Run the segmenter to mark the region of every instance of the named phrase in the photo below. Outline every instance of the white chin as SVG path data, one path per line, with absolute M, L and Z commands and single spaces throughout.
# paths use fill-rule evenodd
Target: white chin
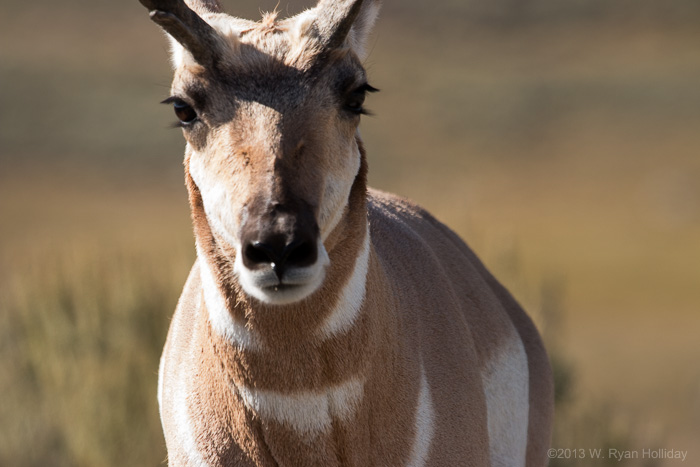
M 295 285 L 282 285 L 274 287 L 261 288 L 254 286 L 250 286 L 246 287 L 244 281 L 241 281 L 242 288 L 247 294 L 264 303 L 270 305 L 288 305 L 302 300 L 306 298 L 318 289 L 317 284 Z
M 323 245 L 319 241 L 318 259 L 316 263 L 308 267 L 291 269 L 284 274 L 282 283 L 280 284 L 274 272 L 270 267 L 259 271 L 254 271 L 245 267 L 240 259 L 242 254 L 237 254 L 234 266 L 234 271 L 243 290 L 246 294 L 268 305 L 288 305 L 305 299 L 320 288 L 325 278 L 325 270 L 330 261 Z

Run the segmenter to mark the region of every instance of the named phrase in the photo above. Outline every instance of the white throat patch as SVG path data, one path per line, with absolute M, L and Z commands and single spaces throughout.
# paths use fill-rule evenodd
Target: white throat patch
M 332 312 L 318 330 L 318 336 L 322 339 L 327 339 L 345 332 L 352 327 L 357 317 L 361 310 L 365 298 L 367 277 L 369 266 L 370 238 L 369 225 L 366 227 L 365 238 L 356 259 L 353 271 L 347 283 L 344 287 Z
M 269 390 L 261 390 L 245 387 L 235 387 L 239 392 L 246 406 L 265 420 L 277 422 L 289 426 L 302 435 L 313 437 L 330 430 L 333 419 L 347 422 L 353 417 L 364 395 L 364 381 L 357 378 L 352 378 L 344 383 L 321 390 L 296 392 L 287 394 Z
M 241 349 L 257 351 L 261 350 L 263 346 L 260 338 L 254 335 L 253 331 L 249 330 L 243 324 L 236 322 L 227 307 L 225 299 L 218 287 L 206 258 L 202 253 L 198 245 L 197 250 L 200 273 L 204 298 L 211 325 L 214 331 L 233 345 Z

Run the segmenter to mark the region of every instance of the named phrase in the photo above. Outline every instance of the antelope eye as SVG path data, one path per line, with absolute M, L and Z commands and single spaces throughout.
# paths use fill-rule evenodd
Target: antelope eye
M 378 90 L 366 83 L 348 93 L 345 98 L 344 106 L 345 110 L 357 115 L 364 114 L 368 114 L 363 107 L 367 93 L 377 92 Z
M 347 98 L 345 104 L 345 108 L 349 111 L 354 113 L 361 114 L 363 110 L 363 105 L 365 101 L 366 93 L 365 89 L 360 89 L 352 92 Z
M 189 105 L 183 101 L 174 101 L 173 104 L 174 110 L 177 117 L 182 124 L 190 124 L 194 122 L 198 117 L 196 111 Z

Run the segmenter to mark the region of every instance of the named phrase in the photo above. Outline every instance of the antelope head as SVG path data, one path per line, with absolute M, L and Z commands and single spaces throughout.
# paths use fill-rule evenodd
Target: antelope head
M 293 303 L 308 297 L 323 284 L 329 259 L 324 243 L 345 213 L 352 186 L 361 166 L 358 127 L 366 93 L 373 91 L 362 68 L 366 38 L 379 10 L 377 0 L 321 0 L 316 7 L 282 21 L 268 13 L 259 23 L 240 19 L 222 13 L 218 0 L 140 0 L 150 11 L 151 18 L 169 34 L 172 44 L 172 59 L 175 71 L 170 96 L 165 102 L 172 105 L 187 142 L 185 164 L 200 256 L 214 257 L 219 270 L 228 271 L 239 290 L 265 304 L 278 305 Z

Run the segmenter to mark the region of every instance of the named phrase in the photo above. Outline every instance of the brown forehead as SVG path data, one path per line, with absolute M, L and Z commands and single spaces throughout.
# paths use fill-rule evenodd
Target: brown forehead
M 309 60 L 301 58 L 283 24 L 278 27 L 264 22 L 252 24 L 256 26 L 240 32 L 240 38 L 232 42 L 226 57 L 222 58 L 214 68 L 204 68 L 194 63 L 186 63 L 176 71 L 173 89 L 176 94 L 183 94 L 189 97 L 195 106 L 214 112 L 218 109 L 230 111 L 230 107 L 237 102 L 256 102 L 283 113 L 290 109 L 297 108 L 310 97 L 322 99 L 320 94 L 341 93 L 365 81 L 365 72 L 356 56 L 347 50 L 336 51 L 316 58 L 316 62 L 309 65 Z

